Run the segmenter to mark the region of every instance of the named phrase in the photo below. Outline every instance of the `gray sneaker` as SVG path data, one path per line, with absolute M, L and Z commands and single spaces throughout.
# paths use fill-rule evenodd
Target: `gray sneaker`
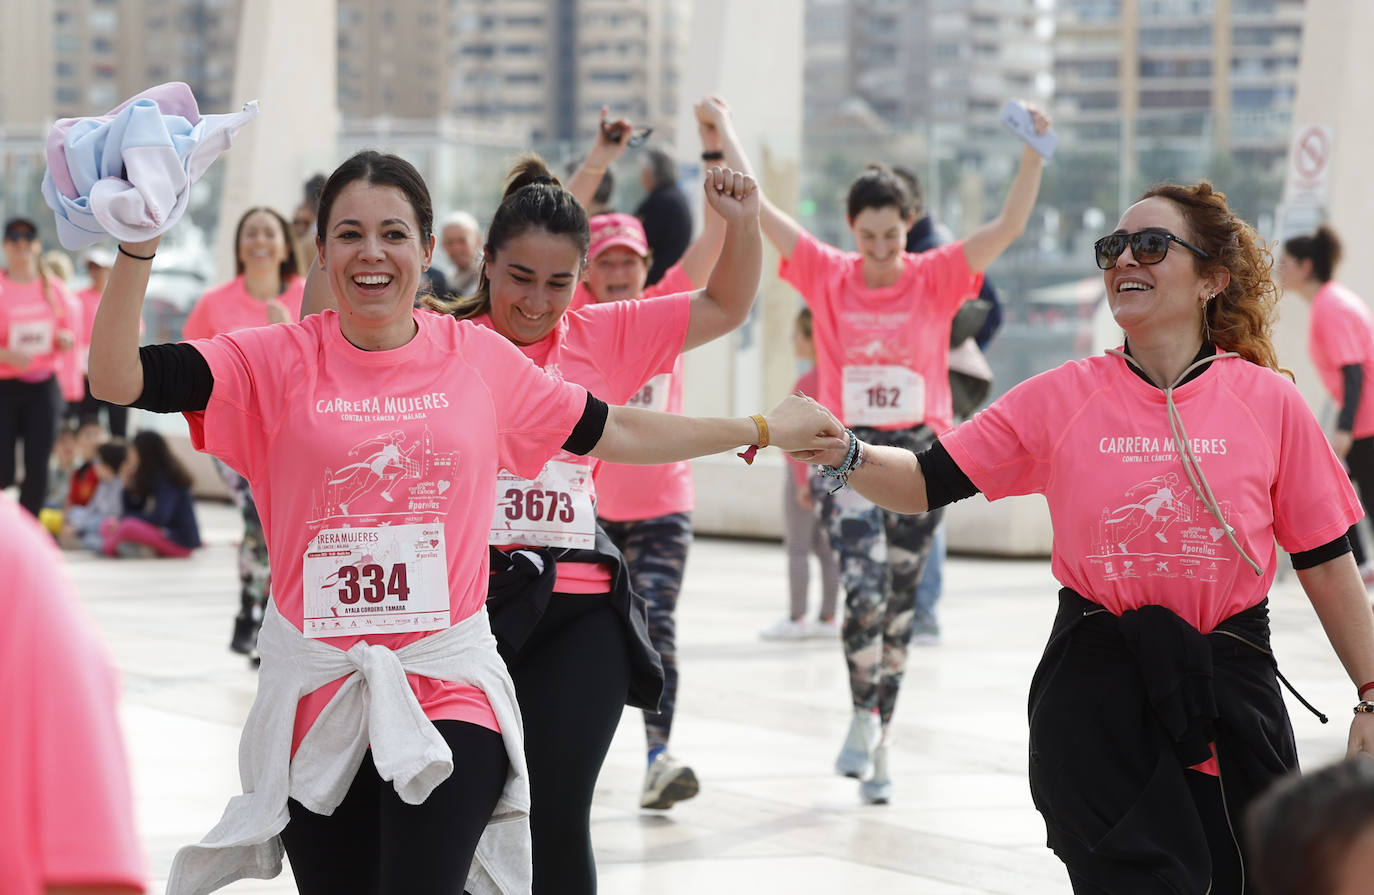
M 682 764 L 665 751 L 659 754 L 647 770 L 640 804 L 640 808 L 660 810 L 668 809 L 675 803 L 689 799 L 698 794 L 700 788 L 698 780 L 690 767 Z
M 913 621 L 912 635 L 910 643 L 915 646 L 935 646 L 941 643 L 941 634 L 939 624 L 933 616 L 918 612 Z
M 873 750 L 881 735 L 879 717 L 870 709 L 855 709 L 845 741 L 835 763 L 836 774 L 861 779 L 866 777 L 872 772 L 873 762 Z
M 889 745 L 885 739 L 873 751 L 873 771 L 871 776 L 860 783 L 860 793 L 864 803 L 888 805 L 892 796 L 892 783 L 888 769 Z

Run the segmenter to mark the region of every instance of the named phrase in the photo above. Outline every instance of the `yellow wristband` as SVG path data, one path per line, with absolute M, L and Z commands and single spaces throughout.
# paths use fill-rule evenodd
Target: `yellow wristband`
M 755 445 L 761 449 L 770 445 L 770 434 L 768 425 L 765 417 L 761 414 L 755 414 L 750 417 L 756 423 L 758 438 Z
M 596 167 L 585 164 L 581 166 L 581 170 L 587 173 L 594 174 L 603 174 L 607 171 L 605 167 Z

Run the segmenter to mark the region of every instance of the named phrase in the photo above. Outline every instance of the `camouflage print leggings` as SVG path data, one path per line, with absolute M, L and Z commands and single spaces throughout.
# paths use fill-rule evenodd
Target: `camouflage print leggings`
M 891 721 L 907 660 L 907 652 L 913 629 L 915 594 L 936 528 L 942 517 L 942 510 L 911 516 L 882 510 L 847 487 L 832 494 L 834 480 L 817 478 L 823 522 L 838 556 L 846 606 L 842 634 L 854 708 L 878 709 L 883 725 Z M 934 442 L 934 432 L 922 425 L 911 430 L 885 431 L 855 427 L 855 434 L 866 443 L 902 447 L 918 453 Z
M 632 588 L 646 600 L 648 608 L 648 626 L 651 643 L 660 654 L 665 680 L 658 714 L 644 713 L 647 743 L 650 749 L 667 745 L 673 722 L 678 681 L 676 657 L 676 625 L 675 612 L 692 537 L 691 513 L 678 513 L 640 521 L 620 522 L 600 520 L 600 524 L 625 557 L 629 568 Z
M 261 522 L 247 480 L 224 463 L 216 459 L 215 466 L 229 491 L 231 499 L 241 511 L 244 521 L 244 532 L 239 551 L 238 562 L 241 585 L 240 598 L 240 615 L 253 621 L 255 625 L 261 623 L 270 591 L 270 571 L 267 545 Z

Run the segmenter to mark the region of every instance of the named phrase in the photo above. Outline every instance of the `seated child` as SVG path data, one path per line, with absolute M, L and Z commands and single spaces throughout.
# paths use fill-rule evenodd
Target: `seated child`
M 123 513 L 123 484 L 120 472 L 126 461 L 128 450 L 121 442 L 107 442 L 98 446 L 92 467 L 99 483 L 85 505 L 74 505 L 67 510 L 61 541 L 64 547 L 72 548 L 81 547 L 101 552 L 104 542 L 101 530 L 106 519 L 118 519 Z
M 172 454 L 165 440 L 157 432 L 141 431 L 133 438 L 122 474 L 124 484 L 122 517 L 107 520 L 102 525 L 102 552 L 108 556 L 135 556 L 186 557 L 201 544 L 191 491 L 191 477 L 185 468 Z
M 104 428 L 99 422 L 89 421 L 80 425 L 76 431 L 76 449 L 79 465 L 71 477 L 66 503 L 68 507 L 84 505 L 91 499 L 99 482 L 94 466 L 97 448 L 108 439 Z

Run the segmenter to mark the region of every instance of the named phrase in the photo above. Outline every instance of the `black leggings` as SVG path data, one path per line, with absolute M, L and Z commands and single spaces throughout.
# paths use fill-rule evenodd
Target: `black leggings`
M 83 425 L 88 422 L 99 422 L 99 413 L 102 408 L 107 412 L 109 433 L 113 438 L 123 440 L 127 434 L 128 407 L 98 400 L 91 393 L 88 378 L 85 383 L 85 393 L 82 400 L 66 403 L 65 416 L 68 422 Z
M 1189 770 L 1185 775 L 1193 797 L 1193 801 L 1204 828 L 1213 864 L 1211 895 L 1242 895 L 1241 883 L 1242 879 L 1241 866 L 1237 851 L 1240 829 L 1233 831 L 1227 815 L 1219 778 L 1206 774 Z M 1110 891 L 1082 879 L 1070 869 L 1069 874 L 1074 895 L 1111 895 Z M 1253 891 L 1252 884 L 1247 891 Z
M 42 381 L 31 383 L 16 379 L 0 379 L 0 489 L 14 484 L 16 469 L 16 444 L 21 439 L 24 444 L 24 475 L 19 496 L 19 503 L 36 517 L 42 507 L 47 494 L 50 456 L 56 440 L 61 399 L 55 376 Z
M 1346 464 L 1351 478 L 1357 486 L 1360 500 L 1366 516 L 1371 516 L 1371 504 L 1374 504 L 1374 436 L 1354 440 L 1346 459 Z M 1367 557 L 1356 525 L 1351 527 L 1349 535 L 1355 560 L 1359 565 L 1363 565 Z
M 623 713 L 628 691 L 630 671 L 628 639 L 624 621 L 616 615 L 605 595 L 569 595 L 554 593 L 542 618 L 516 655 L 507 658 L 524 722 L 525 749 L 531 785 L 531 822 L 533 846 L 533 895 L 592 895 L 597 891 L 596 871 L 590 833 L 590 812 L 597 777 Z
M 298 890 L 303 895 L 331 895 L 344 892 L 372 895 L 457 895 L 463 891 L 475 850 L 505 785 L 509 761 L 501 734 L 467 722 L 440 720 L 434 724 L 454 754 L 454 772 L 420 805 L 404 804 L 391 783 L 380 780 L 369 749 L 344 799 L 330 816 L 314 814 L 293 799 L 288 801 L 290 820 L 282 834 Z

